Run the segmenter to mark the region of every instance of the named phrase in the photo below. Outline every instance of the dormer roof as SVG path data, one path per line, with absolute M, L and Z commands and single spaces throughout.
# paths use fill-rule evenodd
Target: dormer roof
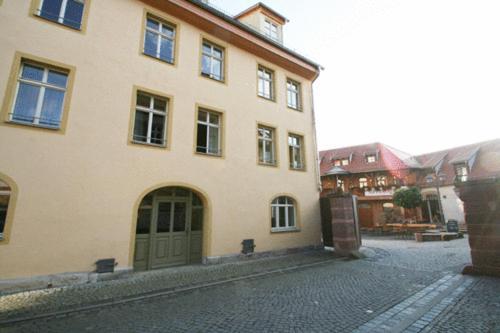
M 285 17 L 276 11 L 261 2 L 259 2 L 254 5 L 250 7 L 238 14 L 234 16 L 234 18 L 239 20 L 240 19 L 255 12 L 260 10 L 263 14 L 271 18 L 276 21 L 282 25 L 283 25 L 290 21 Z

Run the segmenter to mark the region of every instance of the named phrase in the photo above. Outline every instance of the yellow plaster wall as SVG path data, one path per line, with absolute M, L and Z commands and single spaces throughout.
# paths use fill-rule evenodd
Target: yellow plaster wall
M 134 218 L 137 201 L 144 191 L 162 184 L 187 184 L 206 194 L 208 203 L 203 256 L 213 256 L 240 253 L 242 239 L 255 238 L 257 252 L 316 244 L 321 241 L 317 185 L 316 181 L 311 106 L 311 83 L 230 45 L 226 48 L 228 72 L 227 85 L 199 77 L 200 30 L 181 21 L 179 25 L 178 59 L 175 67 L 139 54 L 144 5 L 140 1 L 124 0 L 92 1 L 84 35 L 30 16 L 30 0 L 5 1 L 0 10 L 0 98 L 4 99 L 13 60 L 17 51 L 75 66 L 76 72 L 65 134 L 59 135 L 49 131 L 2 125 L 5 119 L 0 120 L 0 172 L 14 180 L 19 191 L 8 243 L 0 241 L 0 279 L 6 279 L 64 272 L 81 272 L 93 270 L 95 261 L 101 258 L 115 257 L 121 268 L 132 267 Z M 134 85 L 173 96 L 170 150 L 148 148 L 128 144 L 130 111 Z M 195 110 L 197 104 L 224 110 L 225 158 L 209 158 L 193 154 Z M 270 232 L 270 200 L 279 193 L 289 193 L 298 200 L 300 232 L 274 234 Z M 262 167 L 256 164 L 256 122 L 275 124 L 278 128 L 279 168 Z M 307 172 L 290 171 L 288 167 L 287 131 L 303 133 L 305 137 Z M 256 62 L 271 66 L 276 72 L 277 103 L 256 97 Z M 286 76 L 302 82 L 304 112 L 292 111 L 286 107 Z

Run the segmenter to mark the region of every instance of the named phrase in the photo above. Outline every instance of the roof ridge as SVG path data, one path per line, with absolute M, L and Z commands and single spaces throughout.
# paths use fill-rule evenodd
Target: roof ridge
M 379 145 L 382 143 L 378 142 L 373 142 L 371 143 L 361 144 L 357 145 L 344 147 L 328 149 L 326 150 L 320 150 L 319 153 L 329 152 L 335 150 L 347 149 L 356 148 L 364 146 L 373 145 Z M 383 143 L 382 145 L 384 145 Z
M 479 142 L 469 144 L 460 146 L 457 146 L 449 148 L 431 152 L 426 153 L 417 155 L 414 156 L 417 158 L 422 157 L 439 153 L 447 153 L 452 150 L 457 149 L 465 148 L 469 147 L 478 146 L 488 143 L 494 142 L 496 141 L 500 141 L 500 138 L 496 138 L 496 139 L 487 140 Z

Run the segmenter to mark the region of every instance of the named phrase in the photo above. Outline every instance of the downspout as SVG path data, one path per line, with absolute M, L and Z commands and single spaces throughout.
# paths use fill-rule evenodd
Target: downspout
M 321 194 L 322 190 L 322 185 L 320 171 L 320 162 L 318 148 L 317 143 L 316 120 L 315 114 L 314 99 L 314 92 L 313 85 L 316 80 L 319 76 L 321 70 L 325 68 L 318 66 L 316 74 L 312 81 L 311 86 L 311 108 L 312 118 L 313 140 L 313 144 L 315 152 L 315 169 L 317 185 L 318 190 Z

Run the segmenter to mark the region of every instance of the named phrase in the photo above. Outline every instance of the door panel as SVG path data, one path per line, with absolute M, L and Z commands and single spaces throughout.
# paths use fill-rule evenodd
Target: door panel
M 186 230 L 186 213 L 187 203 L 185 202 L 174 202 L 174 213 L 173 217 L 174 223 L 173 228 L 173 232 L 185 232 Z
M 158 203 L 157 224 L 156 233 L 159 234 L 164 233 L 168 233 L 170 232 L 171 224 L 171 203 L 169 202 L 160 202 Z
M 156 203 L 156 221 L 153 221 L 153 230 L 156 232 L 151 235 L 151 247 L 152 249 L 151 268 L 159 268 L 167 266 L 169 257 L 170 233 L 172 225 L 172 203 L 170 202 L 161 201 Z
M 190 237 L 190 262 L 192 263 L 196 263 L 201 262 L 202 256 L 202 232 L 200 231 L 192 231 Z
M 186 237 L 182 235 L 176 235 L 178 236 L 173 236 L 173 250 L 172 257 L 176 259 L 177 260 L 182 259 L 185 257 L 186 253 L 185 248 L 186 250 Z
M 167 267 L 173 265 L 187 264 L 187 233 L 186 229 L 187 213 L 187 202 L 175 200 L 162 201 L 157 202 L 157 221 L 156 234 L 152 236 L 155 249 L 151 267 L 156 268 Z
M 165 259 L 169 256 L 168 255 L 169 242 L 168 238 L 157 238 L 156 243 L 156 248 L 155 255 L 156 259 L 160 260 Z
M 183 197 L 178 197 L 171 192 L 162 191 L 159 195 L 151 196 L 148 205 L 141 206 L 143 210 L 139 209 L 134 258 L 134 269 L 143 270 L 160 268 L 191 263 L 201 262 L 202 254 L 202 240 L 203 206 L 197 205 L 193 210 L 192 196 L 188 194 Z
M 135 248 L 134 261 L 134 268 L 137 270 L 146 270 L 148 266 L 149 252 L 150 244 L 149 239 L 150 239 L 149 235 L 137 235 L 136 238 Z

